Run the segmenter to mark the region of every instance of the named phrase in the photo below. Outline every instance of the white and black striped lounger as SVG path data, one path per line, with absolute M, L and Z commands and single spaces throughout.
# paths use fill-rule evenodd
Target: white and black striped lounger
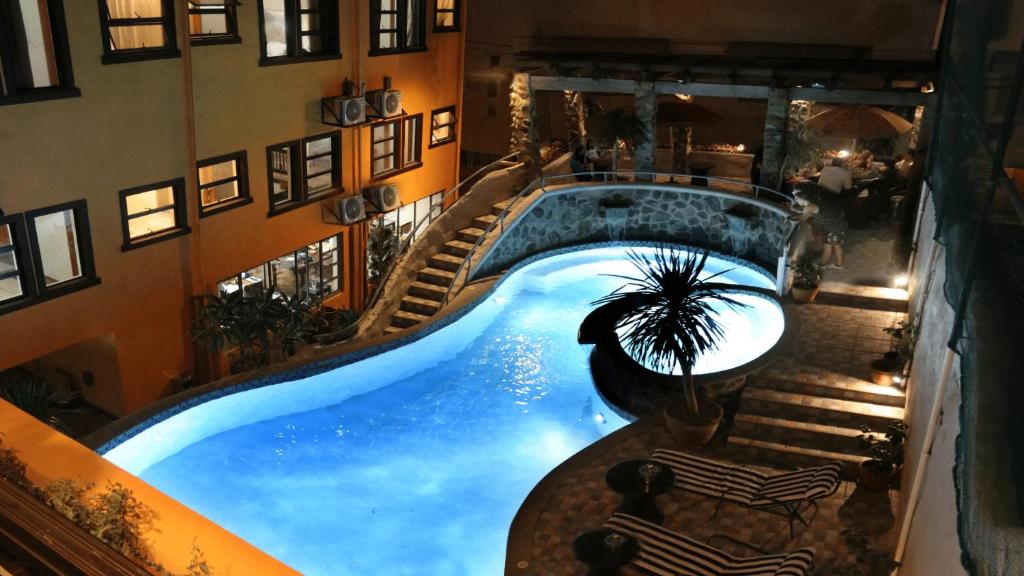
M 675 487 L 753 508 L 769 508 L 778 506 L 784 508 L 789 519 L 791 538 L 793 534 L 793 521 L 798 520 L 806 526 L 809 522 L 801 514 L 811 506 L 817 507 L 816 500 L 830 496 L 835 493 L 840 483 L 842 463 L 837 461 L 820 466 L 775 474 L 769 474 L 729 463 L 700 457 L 692 454 L 666 449 L 658 449 L 650 456 L 650 460 L 669 466 L 675 475 Z
M 639 550 L 631 562 L 632 566 L 647 574 L 659 576 L 806 576 L 811 574 L 815 552 L 813 548 L 801 548 L 792 552 L 744 558 L 734 557 L 720 550 L 647 521 L 617 512 L 604 526 L 635 538 L 639 545 Z

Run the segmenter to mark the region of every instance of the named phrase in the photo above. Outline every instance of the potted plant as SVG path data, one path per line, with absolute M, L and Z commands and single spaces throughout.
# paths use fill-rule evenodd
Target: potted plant
M 792 267 L 794 276 L 791 290 L 794 302 L 805 303 L 814 301 L 818 293 L 821 277 L 821 273 L 816 256 L 811 254 L 805 254 L 794 263 Z
M 883 437 L 866 426 L 861 428 L 861 433 L 857 438 L 859 446 L 867 452 L 869 458 L 861 462 L 859 466 L 860 482 L 863 487 L 870 490 L 885 490 L 889 488 L 899 473 L 904 460 L 904 447 L 907 435 L 907 426 L 901 422 L 893 422 L 888 427 Z
M 651 258 L 632 252 L 628 256 L 640 273 L 640 277 L 624 277 L 629 282 L 610 294 L 598 300 L 595 304 L 620 304 L 626 310 L 615 323 L 625 349 L 635 359 L 660 372 L 670 374 L 681 370 L 681 402 L 670 403 L 662 409 L 669 429 L 676 441 L 685 446 L 699 446 L 707 443 L 714 436 L 723 416 L 722 408 L 699 392 L 692 372 L 699 356 L 717 348 L 717 343 L 724 335 L 711 303 L 720 302 L 732 307 L 746 307 L 725 293 L 736 288 L 733 284 L 713 282 L 717 274 L 701 279 L 708 252 L 683 255 L 677 251 L 661 248 Z
M 621 142 L 631 152 L 638 146 L 648 141 L 650 137 L 646 126 L 635 113 L 634 111 L 626 107 L 618 107 L 605 111 L 601 111 L 590 117 L 591 124 L 589 133 L 600 147 L 610 149 L 612 157 L 611 168 L 613 172 L 617 172 L 618 166 L 618 149 Z
M 842 529 L 840 533 L 844 538 L 848 550 L 853 559 L 851 563 L 848 558 L 846 563 L 835 567 L 834 576 L 875 576 L 891 574 L 900 564 L 894 561 L 892 554 L 880 551 L 871 546 L 871 542 L 865 531 L 856 527 L 848 527 Z
M 890 336 L 890 350 L 882 355 L 883 357 L 872 361 L 871 365 L 872 371 L 872 381 L 876 384 L 889 386 L 902 383 L 906 365 L 912 356 L 917 334 L 917 328 L 914 323 L 907 321 L 900 321 L 887 328 L 883 328 L 883 332 Z
M 397 254 L 399 246 L 398 238 L 393 227 L 378 222 L 371 230 L 368 240 L 368 282 L 371 294 L 385 278 Z

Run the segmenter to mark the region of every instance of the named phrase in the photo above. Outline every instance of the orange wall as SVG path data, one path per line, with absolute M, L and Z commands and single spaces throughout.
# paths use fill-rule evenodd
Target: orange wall
M 269 218 L 266 146 L 334 130 L 341 131 L 342 182 L 348 195 L 369 183 L 369 128 L 335 128 L 320 123 L 320 98 L 339 94 L 342 78 L 365 79 L 369 89 L 379 88 L 386 73 L 394 78 L 394 88 L 402 90 L 406 112 L 424 114 L 424 137 L 428 139 L 430 110 L 460 103 L 462 33 L 432 34 L 433 2 L 428 2 L 425 52 L 369 58 L 367 0 L 340 1 L 341 59 L 259 67 L 258 2 L 246 2 L 237 10 L 241 44 L 200 46 L 191 48 L 191 93 L 194 109 L 196 159 L 246 150 L 252 204 L 198 219 L 194 185 L 188 195 L 190 235 L 123 252 L 118 190 L 178 177 L 195 178 L 190 162 L 184 58 L 102 65 L 99 19 L 94 1 L 64 2 L 73 67 L 81 98 L 0 106 L 0 205 L 9 215 L 81 198 L 87 198 L 95 265 L 102 284 L 0 316 L 0 371 L 103 334 L 113 334 L 121 373 L 121 394 L 97 394 L 101 407 L 116 414 L 126 413 L 171 392 L 171 377 L 196 370 L 191 359 L 193 346 L 189 339 L 192 294 L 215 291 L 216 282 L 330 235 L 342 233 L 345 245 L 339 248 L 345 262 L 343 293 L 329 302 L 334 305 L 357 307 L 362 301 L 366 225 L 347 227 L 323 223 L 319 202 Z M 404 203 L 455 185 L 458 143 L 430 149 L 424 141 L 422 167 L 389 180 L 401 184 Z M 183 18 L 184 0 L 177 0 L 179 48 L 185 51 Z

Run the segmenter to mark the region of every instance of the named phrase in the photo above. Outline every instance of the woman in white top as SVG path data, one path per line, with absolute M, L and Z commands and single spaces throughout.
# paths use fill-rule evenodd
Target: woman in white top
M 849 171 L 845 169 L 843 160 L 837 157 L 832 160 L 831 165 L 824 168 L 820 173 L 818 181 L 819 185 L 828 189 L 837 194 L 846 189 L 851 188 L 853 184 L 851 175 Z

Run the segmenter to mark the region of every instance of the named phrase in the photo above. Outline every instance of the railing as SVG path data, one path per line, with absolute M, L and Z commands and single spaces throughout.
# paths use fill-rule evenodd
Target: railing
M 460 196 L 446 208 L 449 199 L 460 193 L 461 189 L 468 183 L 477 181 L 478 177 L 482 177 L 485 173 L 498 168 L 506 168 L 517 164 L 511 159 L 519 157 L 517 152 L 505 156 L 479 169 L 449 190 L 445 192 L 438 204 L 431 206 L 427 217 L 417 222 L 413 230 L 400 243 L 386 271 L 382 276 L 369 300 L 368 300 L 364 309 L 369 310 L 377 303 L 400 258 L 416 240 L 422 231 L 448 210 L 452 208 L 464 196 Z
M 711 182 L 730 184 L 723 190 L 732 191 L 738 186 L 749 188 L 753 197 L 759 199 L 767 199 L 787 208 L 792 207 L 793 197 L 777 191 L 745 181 L 711 176 L 650 172 L 580 172 L 564 175 L 547 176 L 543 174 L 519 192 L 477 240 L 469 251 L 450 281 L 440 307 L 443 307 L 449 303 L 453 290 L 459 279 L 460 275 L 464 275 L 464 283 L 468 282 L 472 268 L 472 259 L 482 243 L 497 226 L 500 234 L 504 232 L 504 222 L 506 217 L 521 199 L 538 189 L 543 190 L 549 185 L 563 183 L 582 184 L 605 183 L 625 183 L 654 184 L 660 183 L 681 184 L 675 178 L 689 178 L 691 183 L 695 179 L 703 179 L 709 186 Z M 590 178 L 582 181 L 580 176 Z M 659 182 L 659 178 L 666 179 Z M 702 188 L 706 186 L 697 185 Z

